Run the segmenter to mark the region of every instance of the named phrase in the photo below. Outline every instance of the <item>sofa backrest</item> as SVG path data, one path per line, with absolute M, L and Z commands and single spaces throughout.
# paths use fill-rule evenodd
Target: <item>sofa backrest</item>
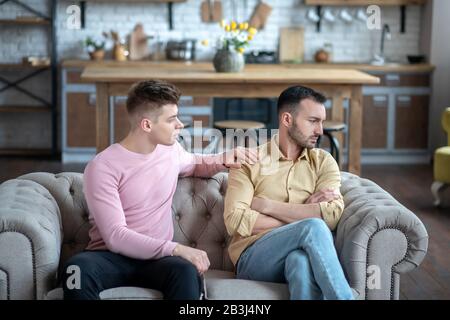
M 191 178 L 180 178 L 173 200 L 172 211 L 174 226 L 174 241 L 207 251 L 213 269 L 227 270 L 232 271 L 233 267 L 228 255 L 227 248 L 230 239 L 225 228 L 223 218 L 223 203 L 227 182 L 227 173 L 221 173 L 209 179 Z M 79 173 L 66 172 L 56 174 L 37 172 L 18 177 L 18 179 L 32 180 L 47 188 L 56 201 L 60 210 L 63 233 L 61 252 L 60 265 L 73 255 L 83 250 L 88 245 L 90 224 L 88 219 L 89 211 L 83 192 L 83 174 Z

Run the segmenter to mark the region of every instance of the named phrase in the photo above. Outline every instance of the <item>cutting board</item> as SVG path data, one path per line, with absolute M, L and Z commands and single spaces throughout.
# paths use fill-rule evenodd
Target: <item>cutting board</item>
M 148 50 L 148 43 L 147 36 L 144 31 L 142 23 L 138 23 L 131 34 L 129 40 L 129 56 L 130 60 L 141 60 L 147 57 L 149 53 Z
M 272 7 L 261 0 L 260 0 L 255 9 L 249 22 L 249 26 L 254 28 L 258 30 L 263 29 L 272 10 Z
M 201 18 L 202 22 L 220 22 L 222 19 L 222 4 L 220 0 L 204 0 L 201 4 L 200 11 L 201 9 Z
M 300 27 L 290 27 L 286 28 L 280 28 L 279 54 L 279 61 L 282 63 L 292 63 L 294 62 L 299 63 L 303 62 L 304 58 L 304 28 Z

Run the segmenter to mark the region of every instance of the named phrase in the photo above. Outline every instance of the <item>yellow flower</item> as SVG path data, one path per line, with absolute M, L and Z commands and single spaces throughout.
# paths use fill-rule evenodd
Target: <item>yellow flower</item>
M 248 41 L 250 41 L 254 38 L 253 37 L 252 35 L 248 35 L 247 38 Z
M 226 23 L 225 19 L 222 19 L 220 23 L 221 28 L 225 28 L 226 24 Z
M 225 31 L 228 32 L 231 30 L 231 29 L 230 25 L 226 24 L 228 25 L 225 25 Z
M 243 23 L 239 23 L 239 29 L 241 30 L 245 30 L 245 24 Z
M 255 35 L 257 33 L 257 29 L 253 28 L 255 27 L 251 27 L 248 29 L 248 33 L 251 35 Z
M 232 21 L 231 24 L 231 30 L 236 30 L 237 27 L 237 23 L 234 21 Z
M 205 39 L 201 41 L 201 44 L 204 46 L 208 46 L 209 45 L 209 41 L 206 39 Z
M 237 49 L 239 53 L 242 53 L 240 54 L 244 53 L 245 49 L 241 47 Z
M 246 30 L 250 27 L 249 26 L 248 22 L 245 22 L 244 25 L 244 30 Z

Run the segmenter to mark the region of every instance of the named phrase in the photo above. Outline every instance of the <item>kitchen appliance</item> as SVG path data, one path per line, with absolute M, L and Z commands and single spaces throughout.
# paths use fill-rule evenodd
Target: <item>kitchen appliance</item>
M 272 64 L 277 63 L 277 57 L 275 52 L 273 51 L 251 51 L 247 54 L 245 54 L 245 59 L 246 63 L 253 64 Z
M 413 64 L 424 63 L 426 58 L 425 55 L 407 55 L 408 62 L 411 64 Z
M 166 56 L 168 60 L 175 60 L 190 61 L 195 60 L 196 42 L 198 41 L 194 39 L 187 39 L 180 41 L 168 41 L 166 48 Z

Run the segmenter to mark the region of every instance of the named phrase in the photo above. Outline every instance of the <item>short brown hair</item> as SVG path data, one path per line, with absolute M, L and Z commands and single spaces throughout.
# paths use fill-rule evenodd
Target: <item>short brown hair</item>
M 130 116 L 140 115 L 147 111 L 158 111 L 163 106 L 169 104 L 178 104 L 181 93 L 177 87 L 164 81 L 158 80 L 145 80 L 134 84 L 129 90 L 126 105 L 127 111 Z
M 326 101 L 326 97 L 322 94 L 310 88 L 297 85 L 299 86 L 292 86 L 283 91 L 280 95 L 278 99 L 278 114 L 280 115 L 284 112 L 288 112 L 295 115 L 302 100 L 306 99 L 310 99 L 317 103 L 324 104 Z

